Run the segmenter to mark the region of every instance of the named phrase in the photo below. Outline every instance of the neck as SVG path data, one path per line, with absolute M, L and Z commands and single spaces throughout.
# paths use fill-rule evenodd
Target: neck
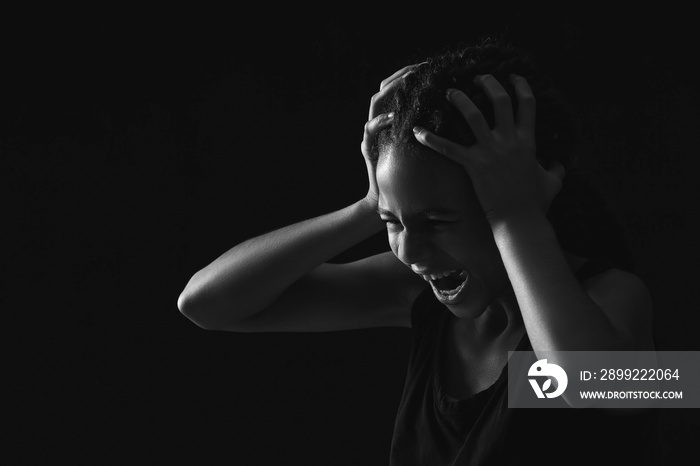
M 494 341 L 522 328 L 523 324 L 521 313 L 514 293 L 511 288 L 510 293 L 506 293 L 492 300 L 483 313 L 475 319 L 455 319 L 455 324 L 458 330 L 457 331 L 470 341 Z
M 480 318 L 476 319 L 475 323 L 480 334 L 488 338 L 496 338 L 505 333 L 511 330 L 519 328 L 522 324 L 522 316 L 514 293 L 511 289 L 511 293 L 504 295 L 493 300 L 484 313 Z

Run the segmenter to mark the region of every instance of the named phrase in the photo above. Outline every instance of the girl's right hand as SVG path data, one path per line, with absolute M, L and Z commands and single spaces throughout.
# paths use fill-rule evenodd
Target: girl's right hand
M 415 64 L 402 68 L 381 82 L 379 92 L 374 95 L 371 99 L 368 120 L 364 127 L 364 134 L 361 146 L 361 150 L 364 157 L 367 168 L 369 181 L 369 187 L 366 199 L 370 204 L 372 208 L 376 210 L 378 203 L 378 192 L 375 171 L 375 166 L 372 162 L 372 151 L 376 150 L 375 143 L 376 138 L 379 132 L 391 124 L 393 120 L 393 113 L 379 113 L 386 102 L 393 94 L 394 89 L 401 79 L 411 72 L 419 65 Z

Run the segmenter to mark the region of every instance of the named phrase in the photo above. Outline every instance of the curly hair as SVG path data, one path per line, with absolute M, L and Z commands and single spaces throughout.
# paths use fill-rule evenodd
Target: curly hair
M 633 270 L 631 254 L 619 223 L 598 190 L 576 170 L 574 151 L 576 140 L 576 127 L 571 109 L 563 96 L 553 85 L 551 79 L 542 72 L 530 53 L 514 47 L 497 38 L 484 38 L 479 44 L 450 50 L 429 58 L 401 80 L 391 98 L 385 102 L 382 112 L 395 112 L 392 125 L 382 130 L 377 137 L 372 161 L 376 163 L 382 150 L 388 146 L 409 147 L 420 147 L 411 128 L 421 126 L 438 135 L 467 146 L 477 142 L 462 114 L 445 99 L 446 89 L 452 88 L 464 91 L 483 114 L 490 127 L 494 128 L 493 106 L 481 87 L 473 83 L 477 75 L 490 74 L 496 78 L 510 95 L 514 111 L 517 116 L 517 97 L 508 76 L 515 74 L 524 77 L 532 89 L 537 106 L 535 132 L 537 161 L 547 169 L 555 160 L 567 170 L 562 189 L 553 201 L 548 214 L 563 249 L 585 257 L 605 256 L 618 267 L 627 270 Z M 421 151 L 405 151 L 418 157 Z

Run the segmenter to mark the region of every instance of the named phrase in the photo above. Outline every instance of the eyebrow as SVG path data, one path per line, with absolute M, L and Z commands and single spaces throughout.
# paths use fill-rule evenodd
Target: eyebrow
M 452 216 L 457 215 L 460 213 L 454 210 L 435 208 L 430 209 L 426 209 L 411 215 L 408 217 L 422 217 L 445 216 Z M 378 207 L 376 210 L 379 215 L 395 217 L 395 215 L 388 210 Z

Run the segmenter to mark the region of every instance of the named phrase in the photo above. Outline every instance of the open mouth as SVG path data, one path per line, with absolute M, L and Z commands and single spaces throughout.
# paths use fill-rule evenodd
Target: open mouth
M 440 274 L 433 275 L 428 279 L 425 277 L 430 284 L 435 295 L 442 304 L 456 304 L 461 297 L 462 292 L 469 280 L 469 276 L 466 270 L 455 270 Z

